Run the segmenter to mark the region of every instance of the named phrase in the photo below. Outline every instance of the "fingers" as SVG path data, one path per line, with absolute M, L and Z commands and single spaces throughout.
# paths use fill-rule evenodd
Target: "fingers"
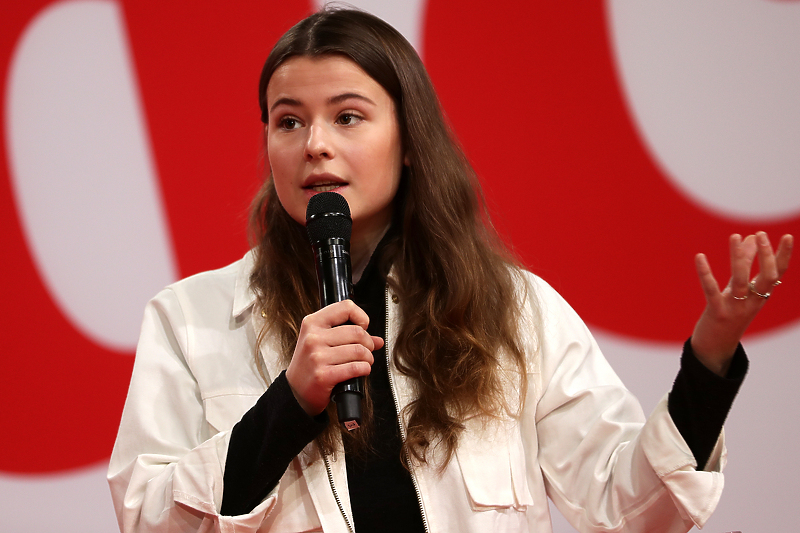
M 361 343 L 352 343 L 332 346 L 322 345 L 318 347 L 311 347 L 308 353 L 308 357 L 311 363 L 317 366 L 333 366 L 362 361 L 370 365 L 374 362 L 374 357 L 370 348 Z
M 738 234 L 731 235 L 729 241 L 729 250 L 731 265 L 731 277 L 726 289 L 720 294 L 732 296 L 736 300 L 745 300 L 754 292 L 758 295 L 768 295 L 788 268 L 793 246 L 793 237 L 785 234 L 780 240 L 777 252 L 774 253 L 766 232 L 761 231 L 743 238 Z M 718 286 L 705 255 L 699 253 L 695 258 L 695 266 L 706 298 L 709 302 L 720 293 Z M 756 257 L 758 257 L 759 271 L 754 277 L 750 274 Z
M 751 292 L 766 299 L 774 287 L 780 283 L 780 279 L 788 268 L 793 246 L 793 235 L 784 235 L 780 240 L 777 252 L 774 252 L 767 234 L 761 231 L 742 239 L 740 235 L 732 235 L 730 241 L 730 249 L 732 269 L 732 275 L 730 285 L 732 294 L 739 299 Z M 752 265 L 757 255 L 759 271 L 753 278 L 750 274 Z
M 376 345 L 375 337 L 370 336 L 365 329 L 358 325 L 346 324 L 333 327 L 317 326 L 310 326 L 306 327 L 304 322 L 298 341 L 302 341 L 308 345 L 317 348 L 331 348 L 344 345 L 360 345 L 366 348 L 369 352 L 379 349 Z
M 704 293 L 707 300 L 710 300 L 717 297 L 720 293 L 718 284 L 712 273 L 710 265 L 705 254 L 700 253 L 695 256 L 695 267 Z
M 347 364 L 328 367 L 323 370 L 321 370 L 317 380 L 313 386 L 317 391 L 325 391 L 321 396 L 320 404 L 321 406 L 320 412 L 329 402 L 332 389 L 335 385 L 357 377 L 365 377 L 369 375 L 371 369 L 370 365 L 364 362 L 352 362 Z
M 776 263 L 778 274 L 778 279 L 780 279 L 788 268 L 793 248 L 793 236 L 788 234 L 781 238 L 776 256 Z
M 765 232 L 757 232 L 756 237 L 758 252 L 759 271 L 752 281 L 749 287 L 757 294 L 769 294 L 774 283 L 778 281 L 778 274 L 776 260 L 772 247 Z
M 784 235 L 780 240 L 777 253 L 774 253 L 766 232 L 757 232 L 756 237 L 758 245 L 759 271 L 758 275 L 754 277 L 750 285 L 753 292 L 765 299 L 769 296 L 774 287 L 780 284 L 780 279 L 787 269 L 791 255 L 793 244 L 793 237 L 790 235 Z
M 344 300 L 330 305 L 305 317 L 302 322 L 298 342 L 302 341 L 313 346 L 323 346 L 332 347 L 349 344 L 361 344 L 370 351 L 380 349 L 384 342 L 377 337 L 372 337 L 366 332 L 369 322 L 369 318 L 365 312 L 350 300 Z
M 349 322 L 358 326 L 365 330 L 368 326 L 369 322 L 369 318 L 367 314 L 351 300 L 345 300 L 328 305 L 320 310 L 305 317 L 302 323 L 311 325 L 331 328 Z
M 304 318 L 298 338 L 298 351 L 312 358 L 318 353 L 324 360 L 317 363 L 336 365 L 355 360 L 363 360 L 371 364 L 373 360 L 371 352 L 383 347 L 383 340 L 369 335 L 366 330 L 369 320 L 365 312 L 350 300 L 344 300 L 330 305 Z
M 376 336 L 372 336 L 371 338 L 373 342 L 373 347 L 372 351 L 380 350 L 384 346 L 385 342 L 383 338 Z
M 732 295 L 737 298 L 742 298 L 747 296 L 749 289 L 750 273 L 752 265 L 758 250 L 755 235 L 750 235 L 744 239 L 738 233 L 730 236 L 729 244 L 731 267 L 731 277 L 729 285 Z

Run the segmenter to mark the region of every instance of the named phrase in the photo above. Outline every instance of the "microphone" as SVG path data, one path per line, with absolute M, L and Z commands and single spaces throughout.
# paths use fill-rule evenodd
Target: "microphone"
M 319 292 L 320 308 L 352 297 L 353 288 L 350 255 L 350 242 L 352 223 L 349 206 L 342 195 L 332 192 L 324 192 L 312 196 L 307 205 L 306 218 L 306 228 L 314 253 Z M 362 420 L 361 402 L 364 388 L 362 377 L 356 377 L 338 384 L 332 389 L 331 398 L 336 404 L 339 420 L 349 432 L 359 428 Z

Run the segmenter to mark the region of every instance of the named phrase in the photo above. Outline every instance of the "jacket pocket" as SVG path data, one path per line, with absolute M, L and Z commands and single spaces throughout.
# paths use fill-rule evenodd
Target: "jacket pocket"
M 528 486 L 524 448 L 519 433 L 519 426 L 510 420 L 503 423 L 490 423 L 480 428 L 468 428 L 461 436 L 456 452 L 456 456 L 472 508 L 476 510 L 511 508 L 522 510 L 533 505 L 533 499 Z
M 230 430 L 257 401 L 262 393 L 255 391 L 252 393 L 244 393 L 222 394 L 206 397 L 203 401 L 206 420 L 210 427 L 212 435 L 219 432 Z

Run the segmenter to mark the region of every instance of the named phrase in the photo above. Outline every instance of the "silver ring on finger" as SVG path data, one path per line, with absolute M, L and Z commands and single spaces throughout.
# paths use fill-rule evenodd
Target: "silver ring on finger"
M 758 292 L 755 288 L 755 280 L 751 281 L 750 280 L 749 287 L 750 291 L 760 297 L 760 298 L 767 299 L 771 296 L 771 292 L 762 293 Z

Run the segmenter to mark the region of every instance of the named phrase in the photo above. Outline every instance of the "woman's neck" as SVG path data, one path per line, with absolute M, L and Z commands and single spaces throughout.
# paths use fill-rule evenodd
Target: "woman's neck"
M 360 279 L 369 261 L 378 245 L 390 227 L 390 224 L 385 224 L 380 230 L 356 237 L 351 240 L 351 248 L 350 250 L 351 264 L 354 285 Z

